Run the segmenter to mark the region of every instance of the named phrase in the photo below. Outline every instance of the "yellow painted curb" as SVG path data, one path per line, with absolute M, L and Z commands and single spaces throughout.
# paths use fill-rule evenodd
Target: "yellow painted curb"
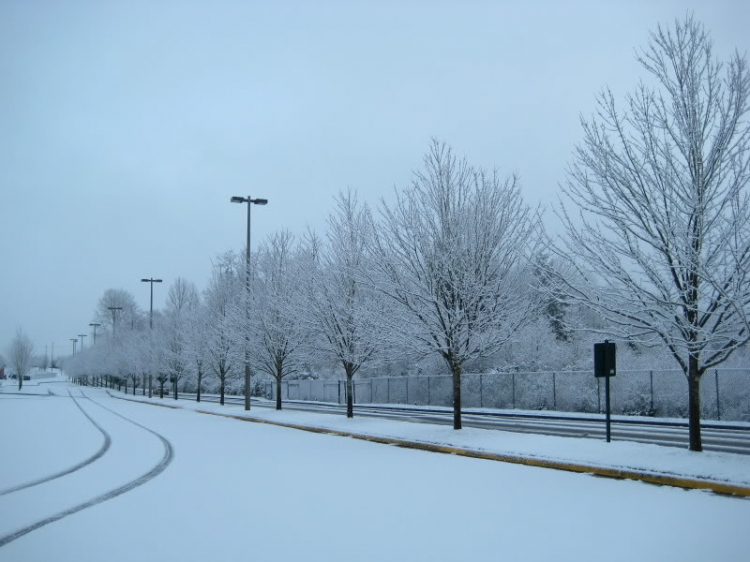
M 235 419 L 241 421 L 257 423 L 323 434 L 327 434 L 413 449 L 502 462 L 581 473 L 592 474 L 609 478 L 634 480 L 655 484 L 690 489 L 703 489 L 722 494 L 743 497 L 750 497 L 750 487 L 654 473 L 645 473 L 623 469 L 610 468 L 537 458 L 485 452 L 449 446 L 353 433 L 344 431 L 300 425 L 196 409 L 197 413 Z M 175 409 L 184 409 L 179 406 L 168 406 L 113 396 L 125 400 Z

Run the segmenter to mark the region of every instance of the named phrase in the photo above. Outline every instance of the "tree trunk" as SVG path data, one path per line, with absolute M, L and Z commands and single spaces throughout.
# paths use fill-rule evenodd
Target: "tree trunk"
M 281 410 L 282 408 L 282 404 L 281 391 L 282 393 L 281 377 L 276 377 L 276 410 Z
M 152 378 L 153 380 L 152 374 L 149 374 L 148 383 L 149 381 L 149 398 L 152 398 L 153 396 L 153 385 Z
M 176 400 L 178 400 L 178 381 L 177 377 L 175 377 L 173 386 L 174 398 Z
M 346 376 L 346 387 L 347 409 L 347 418 L 354 418 L 353 409 L 353 375 L 351 374 L 349 369 L 347 369 Z
M 700 420 L 701 416 L 700 401 L 700 382 L 701 374 L 699 366 L 699 358 L 692 355 L 689 358 L 688 383 L 689 387 L 689 449 L 692 451 L 702 451 L 702 446 Z
M 145 375 L 141 377 L 142 385 L 142 396 L 145 396 L 146 394 L 146 384 Z
M 18 391 L 21 391 L 22 387 L 23 379 L 23 375 L 19 373 L 18 375 L 17 373 L 18 381 Z
M 164 386 L 165 382 L 164 381 L 160 381 L 160 399 L 163 399 L 164 395 Z
M 220 388 L 220 405 L 224 406 L 225 400 L 225 383 L 224 378 L 221 379 Z
M 201 393 L 202 373 L 200 369 L 198 370 L 197 381 L 197 392 L 196 401 L 199 402 L 201 401 Z
M 461 366 L 451 362 L 451 367 L 453 382 L 453 399 L 454 421 L 454 429 L 458 430 L 462 428 L 461 409 Z

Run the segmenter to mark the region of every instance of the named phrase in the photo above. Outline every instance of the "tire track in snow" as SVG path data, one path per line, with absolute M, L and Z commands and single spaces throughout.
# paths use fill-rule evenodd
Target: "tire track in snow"
M 101 495 L 32 524 L 0 537 L 0 547 L 4 546 L 13 541 L 33 531 L 71 515 L 114 498 L 138 487 L 148 482 L 163 472 L 172 461 L 174 457 L 174 448 L 168 440 L 158 433 L 114 411 L 86 396 L 81 393 L 83 397 L 102 408 L 157 437 L 162 443 L 164 447 L 164 456 L 153 468 L 141 476 L 127 483 Z
M 0 491 L 0 497 L 5 495 L 51 481 L 79 470 L 99 459 L 107 452 L 111 445 L 111 437 L 80 405 L 74 396 L 68 391 L 71 398 L 77 407 L 102 435 L 104 440 L 98 451 L 88 458 L 71 467 L 50 475 L 9 488 Z

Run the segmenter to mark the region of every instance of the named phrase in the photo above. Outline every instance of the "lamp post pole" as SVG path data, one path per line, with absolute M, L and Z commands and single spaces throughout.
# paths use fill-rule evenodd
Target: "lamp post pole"
M 153 283 L 161 283 L 163 279 L 157 279 L 151 278 L 147 279 L 143 278 L 145 279 L 141 279 L 141 282 L 146 282 L 150 283 L 150 329 L 153 329 Z
M 92 346 L 95 346 L 96 342 L 96 333 L 97 327 L 102 325 L 99 323 L 90 323 L 89 326 L 93 327 L 93 341 Z M 105 375 L 105 380 L 106 378 L 109 375 Z
M 250 364 L 250 345 L 249 328 L 250 306 L 250 281 L 251 237 L 251 207 L 253 204 L 262 205 L 266 205 L 269 200 L 258 198 L 254 199 L 249 196 L 245 197 L 233 196 L 230 201 L 234 203 L 247 203 L 247 221 L 246 244 L 245 285 L 245 319 L 246 323 L 245 328 L 245 397 L 244 410 L 250 410 L 251 379 Z
M 151 278 L 147 279 L 143 278 L 140 282 L 146 282 L 150 283 L 150 330 L 153 331 L 153 283 L 161 283 L 163 279 L 157 279 Z M 151 361 L 149 361 L 149 377 L 148 386 L 149 398 L 153 398 L 152 385 L 152 374 Z M 175 399 L 177 395 L 177 386 L 175 381 L 174 391 Z M 151 332 L 150 345 L 152 345 L 153 334 Z M 144 390 L 145 393 L 145 387 Z
M 93 327 L 93 345 L 97 344 L 96 343 L 96 339 L 97 327 L 101 326 L 101 324 L 99 323 L 90 323 L 89 326 Z
M 120 311 L 124 308 L 120 307 L 108 307 L 108 309 L 112 311 L 113 321 L 112 342 L 113 348 L 115 344 L 116 334 L 116 315 L 117 311 Z M 126 392 L 127 390 L 127 374 L 126 376 Z
M 78 353 L 82 353 L 84 350 L 84 338 L 88 336 L 85 334 L 78 334 L 78 338 L 80 339 L 81 345 Z M 92 376 L 92 382 L 96 380 L 96 378 Z
M 76 345 L 77 339 L 73 338 L 70 339 L 70 340 L 73 344 L 73 356 L 75 355 L 76 349 Z

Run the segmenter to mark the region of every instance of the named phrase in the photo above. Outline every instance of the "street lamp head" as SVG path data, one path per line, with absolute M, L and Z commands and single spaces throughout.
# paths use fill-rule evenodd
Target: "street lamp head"
M 153 282 L 160 283 L 162 282 L 162 279 L 152 279 Z
M 234 203 L 243 203 L 247 200 L 245 198 L 237 196 L 232 196 L 234 197 L 231 197 L 230 201 Z
M 143 278 L 142 277 L 141 282 L 149 282 L 152 280 Z
M 267 199 L 256 198 L 258 199 L 253 199 L 250 201 L 254 204 L 259 205 L 265 205 L 269 202 L 268 201 Z
M 89 326 L 96 327 L 98 327 L 102 325 L 99 323 L 90 323 Z

